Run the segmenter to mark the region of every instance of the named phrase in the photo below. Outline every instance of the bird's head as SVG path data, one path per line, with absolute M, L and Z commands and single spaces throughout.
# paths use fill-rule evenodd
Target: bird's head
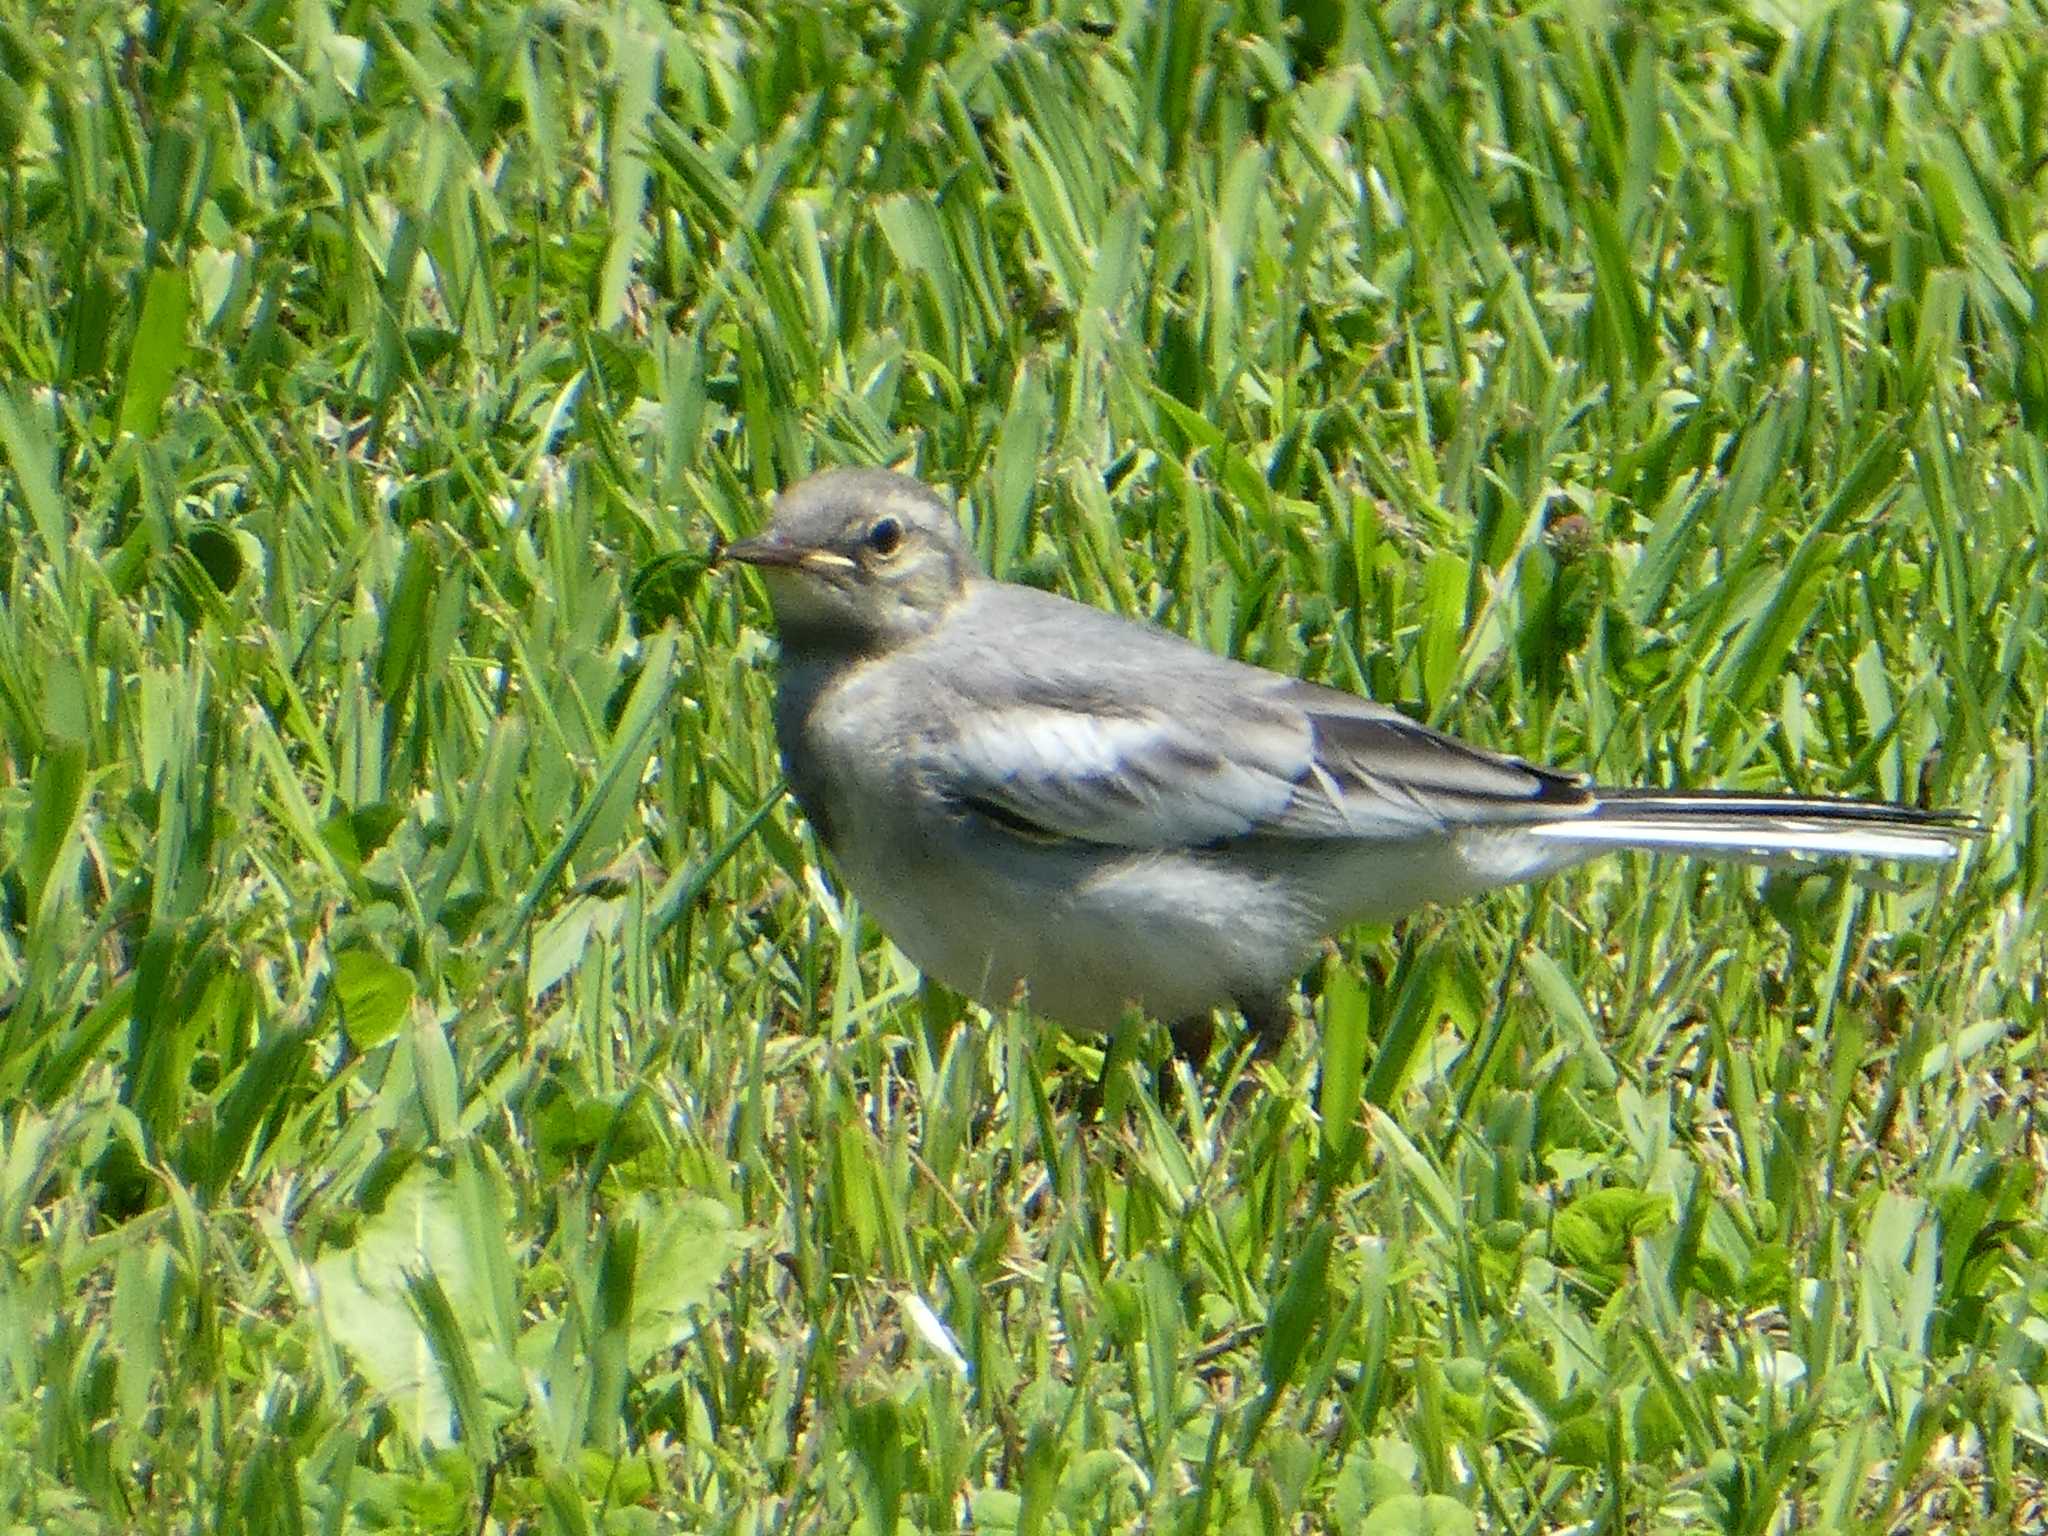
M 951 507 L 928 487 L 906 476 L 872 469 L 835 469 L 805 479 L 778 497 L 769 526 L 755 537 L 725 546 L 718 559 L 751 565 L 763 575 L 785 647 L 855 651 L 885 650 L 930 632 L 977 574 L 976 564 Z

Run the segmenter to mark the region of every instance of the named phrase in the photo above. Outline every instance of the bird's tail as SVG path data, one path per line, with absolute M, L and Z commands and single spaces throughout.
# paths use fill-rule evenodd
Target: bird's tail
M 1880 802 L 1719 791 L 1671 791 L 1602 788 L 1594 790 L 1591 810 L 1531 827 L 1533 834 L 1586 849 L 1618 847 L 1759 857 L 1797 856 L 1935 862 L 1951 860 L 1984 829 L 1965 816 Z

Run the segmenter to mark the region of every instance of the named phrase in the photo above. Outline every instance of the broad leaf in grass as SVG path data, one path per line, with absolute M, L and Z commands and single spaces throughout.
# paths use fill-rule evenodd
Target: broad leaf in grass
M 1625 1262 L 1633 1238 L 1659 1230 L 1674 1218 L 1670 1196 L 1623 1188 L 1595 1190 L 1576 1199 L 1556 1216 L 1553 1230 L 1558 1252 L 1563 1258 L 1586 1267 L 1605 1270 L 1617 1268 Z
M 340 951 L 334 958 L 334 988 L 341 1008 L 343 1026 L 352 1044 L 359 1050 L 368 1050 L 396 1033 L 415 994 L 413 974 L 372 949 L 359 947 Z
M 1471 1536 L 1476 1529 L 1472 1514 L 1456 1500 L 1443 1495 L 1419 1495 L 1408 1493 L 1395 1496 L 1377 1504 L 1357 1528 L 1359 1536 Z
M 660 1352 L 686 1342 L 695 1335 L 701 1310 L 710 1302 L 722 1277 L 753 1239 L 717 1200 L 697 1195 L 657 1198 L 644 1194 L 606 1218 L 611 1250 L 619 1258 L 596 1271 L 596 1287 L 609 1293 L 587 1297 L 587 1315 L 551 1318 L 529 1329 L 519 1343 L 520 1356 L 554 1393 L 568 1384 L 552 1380 L 566 1361 L 578 1361 L 600 1349 L 618 1350 L 615 1333 L 618 1317 L 625 1318 L 625 1345 L 616 1363 L 635 1371 Z M 588 1330 L 581 1342 L 561 1335 L 565 1325 Z
M 719 1281 L 749 1243 L 749 1234 L 737 1228 L 728 1209 L 715 1199 L 694 1195 L 662 1200 L 643 1194 L 632 1203 L 632 1216 L 640 1231 L 630 1328 L 630 1365 L 639 1365 L 658 1352 L 686 1341 L 695 1334 L 699 1309 L 709 1303 Z
M 526 1401 L 520 1374 L 492 1319 L 501 1309 L 486 1247 L 505 1243 L 505 1232 L 489 1220 L 488 1205 L 462 1199 L 455 1180 L 422 1163 L 409 1171 L 389 1193 L 381 1209 L 365 1220 L 352 1247 L 323 1254 L 313 1266 L 323 1324 L 416 1445 L 449 1445 L 478 1428 L 458 1422 L 457 1388 L 479 1405 L 491 1428 L 501 1424 Z M 441 1321 L 452 1319 L 464 1359 L 450 1358 L 452 1338 L 435 1343 L 418 1304 L 424 1280 L 447 1302 Z

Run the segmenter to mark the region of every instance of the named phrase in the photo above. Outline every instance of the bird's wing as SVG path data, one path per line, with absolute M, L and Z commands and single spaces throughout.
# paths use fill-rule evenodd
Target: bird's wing
M 942 749 L 930 755 L 941 789 L 956 801 L 1021 835 L 1132 847 L 1190 847 L 1256 837 L 1304 840 L 1395 840 L 1473 825 L 1531 823 L 1591 808 L 1591 798 L 1577 781 L 1462 744 L 1366 700 L 1211 658 L 1212 666 L 1159 668 L 1156 654 L 1141 686 L 1114 673 L 1050 680 L 954 712 Z
M 962 715 L 943 754 L 943 788 L 954 800 L 1022 834 L 1132 847 L 1192 846 L 1242 838 L 1284 815 L 1308 756 L 1306 724 L 1282 711 L 1247 710 L 1227 742 L 1202 723 L 1140 701 L 1053 697 L 1051 691 Z
M 1278 695 L 1302 711 L 1313 737 L 1308 780 L 1289 805 L 1281 835 L 1395 836 L 1405 827 L 1513 826 L 1571 818 L 1594 810 L 1594 793 L 1582 777 L 1560 773 L 1468 744 L 1354 695 L 1308 683 L 1289 682 Z M 1385 834 L 1371 829 L 1382 822 L 1390 828 Z

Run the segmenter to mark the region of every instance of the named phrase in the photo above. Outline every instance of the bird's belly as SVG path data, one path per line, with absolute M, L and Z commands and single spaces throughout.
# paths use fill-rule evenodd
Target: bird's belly
M 1280 883 L 1229 859 L 1185 851 L 1135 852 L 1078 844 L 1040 845 L 1020 840 L 991 857 L 987 831 L 908 842 L 871 828 L 850 829 L 836 855 L 846 882 L 888 936 L 926 974 L 995 1008 L 1022 1001 L 1038 1013 L 1077 1030 L 1108 1030 L 1133 1007 L 1170 1022 L 1281 992 L 1308 960 L 1320 932 Z

